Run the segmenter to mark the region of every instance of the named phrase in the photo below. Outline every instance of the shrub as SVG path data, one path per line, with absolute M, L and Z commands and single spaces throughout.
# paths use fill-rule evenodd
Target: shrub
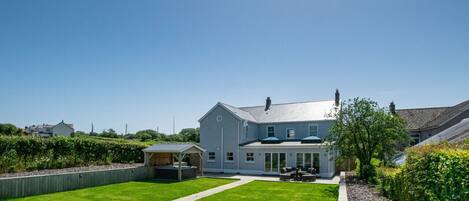
M 138 163 L 143 162 L 143 154 L 142 149 L 146 147 L 145 145 L 132 143 L 110 141 L 88 138 L 78 138 L 60 137 L 44 138 L 25 136 L 0 136 L 0 173 L 40 169 L 61 168 L 88 165 L 98 165 L 114 163 Z
M 392 169 L 380 168 L 377 173 L 377 178 L 379 182 L 379 187 L 382 193 L 387 197 L 393 200 L 467 200 L 469 196 L 469 150 L 467 144 L 457 145 L 452 145 L 444 144 L 442 145 L 429 145 L 421 147 L 409 149 L 405 165 L 398 169 Z

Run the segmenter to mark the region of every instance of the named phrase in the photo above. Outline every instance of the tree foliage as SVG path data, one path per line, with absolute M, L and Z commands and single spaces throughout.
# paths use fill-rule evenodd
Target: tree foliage
M 16 136 L 21 135 L 23 134 L 23 130 L 11 124 L 0 124 L 0 135 L 5 135 Z
M 367 180 L 374 176 L 375 169 L 371 162 L 372 158 L 379 158 L 383 160 L 389 160 L 399 145 L 408 143 L 409 139 L 405 129 L 405 122 L 397 116 L 390 113 L 387 109 L 379 107 L 377 103 L 368 99 L 356 98 L 342 103 L 339 110 L 331 114 L 336 120 L 330 129 L 330 134 L 326 139 L 330 141 L 333 148 L 337 148 L 340 152 L 341 157 L 356 157 L 360 162 L 360 170 L 359 175 L 361 179 Z

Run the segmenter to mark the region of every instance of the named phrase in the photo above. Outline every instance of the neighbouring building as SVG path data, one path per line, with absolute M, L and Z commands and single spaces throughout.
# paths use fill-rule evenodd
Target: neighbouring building
M 331 126 L 335 119 L 330 114 L 337 111 L 340 106 L 339 93 L 337 89 L 334 100 L 272 104 L 271 98 L 267 98 L 265 106 L 237 107 L 219 102 L 200 119 L 200 144 L 206 151 L 204 155 L 204 172 L 217 172 L 251 174 L 278 174 L 282 167 L 301 167 L 305 169 L 311 167 L 315 168 L 321 177 L 332 177 L 335 173 L 335 153 L 331 152 L 323 141 L 328 134 Z
M 73 124 L 67 124 L 63 122 L 65 121 L 61 121 L 61 122 L 55 125 L 46 124 L 38 125 L 34 125 L 25 127 L 25 132 L 31 135 L 44 137 L 61 136 L 70 136 L 74 131 Z
M 449 128 L 460 122 L 464 119 L 469 117 L 469 99 L 463 102 L 453 106 L 447 107 L 418 108 L 406 109 L 402 109 L 394 110 L 395 106 L 394 103 L 391 103 L 390 108 L 391 112 L 395 113 L 405 120 L 407 123 L 407 129 L 411 138 L 413 138 L 413 144 L 417 144 L 424 140 Z

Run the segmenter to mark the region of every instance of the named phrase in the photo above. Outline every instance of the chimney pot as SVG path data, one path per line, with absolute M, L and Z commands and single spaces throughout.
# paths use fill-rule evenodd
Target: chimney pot
M 339 106 L 340 102 L 340 94 L 338 89 L 336 89 L 335 96 L 335 106 Z
M 270 97 L 267 97 L 265 107 L 265 111 L 269 110 L 271 105 L 271 101 Z

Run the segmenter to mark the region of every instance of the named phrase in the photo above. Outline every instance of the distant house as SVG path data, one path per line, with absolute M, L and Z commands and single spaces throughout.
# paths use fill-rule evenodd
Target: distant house
M 420 108 L 407 109 L 403 109 L 395 110 L 395 114 L 396 113 L 407 122 L 407 129 L 411 138 L 415 139 L 414 140 L 413 144 L 417 144 L 436 134 L 437 134 L 457 124 L 466 118 L 469 118 L 469 100 L 467 100 L 454 106 L 446 107 Z M 393 108 L 395 107 L 392 102 L 389 108 Z
M 73 124 L 67 124 L 63 122 L 65 121 L 61 121 L 61 122 L 55 125 L 46 124 L 38 125 L 34 125 L 25 127 L 25 132 L 32 135 L 37 136 L 45 137 L 60 136 L 70 136 L 74 131 Z
M 327 114 L 338 110 L 340 101 L 338 91 L 336 91 L 335 100 L 271 104 L 271 99 L 267 97 L 266 104 L 261 106 L 237 107 L 219 102 L 200 119 L 200 145 L 207 151 L 204 155 L 204 172 L 217 172 L 251 174 L 278 174 L 283 167 L 301 167 L 302 169 L 315 168 L 321 177 L 332 177 L 335 173 L 335 155 L 327 150 L 327 146 L 323 140 L 329 133 L 329 129 L 336 119 Z

